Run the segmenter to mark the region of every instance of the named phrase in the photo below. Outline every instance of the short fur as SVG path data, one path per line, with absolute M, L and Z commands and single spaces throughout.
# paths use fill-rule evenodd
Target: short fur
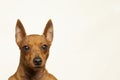
M 53 38 L 53 25 L 51 20 L 49 20 L 42 35 L 33 34 L 31 35 L 26 35 L 26 33 L 23 25 L 20 20 L 17 20 L 16 27 L 16 32 L 15 36 L 16 38 L 16 42 L 20 50 L 20 62 L 17 70 L 15 74 L 11 76 L 8 80 L 57 80 L 52 74 L 48 73 L 48 72 L 45 67 L 46 61 L 49 55 L 49 51 Z M 38 57 L 41 59 L 41 63 L 38 65 L 35 64 L 34 60 L 37 56 Z

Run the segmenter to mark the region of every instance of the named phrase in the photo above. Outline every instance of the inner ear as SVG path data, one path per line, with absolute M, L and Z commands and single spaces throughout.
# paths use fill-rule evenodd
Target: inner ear
M 44 31 L 43 35 L 45 35 L 46 39 L 51 42 L 52 42 L 53 38 L 53 25 L 51 20 L 50 19 L 47 23 L 45 28 Z
M 21 42 L 26 35 L 26 33 L 23 25 L 19 19 L 18 18 L 16 25 L 16 30 L 15 28 L 16 34 L 15 32 L 16 42 L 19 46 Z

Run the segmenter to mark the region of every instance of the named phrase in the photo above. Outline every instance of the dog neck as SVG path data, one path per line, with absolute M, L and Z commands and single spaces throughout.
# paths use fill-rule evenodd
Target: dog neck
M 21 80 L 37 80 L 41 79 L 42 80 L 42 78 L 46 75 L 47 71 L 45 68 L 46 67 L 44 67 L 37 69 L 32 69 L 22 64 L 20 64 L 18 68 L 18 69 L 17 73 L 21 73 L 19 75 L 20 78 L 21 76 Z

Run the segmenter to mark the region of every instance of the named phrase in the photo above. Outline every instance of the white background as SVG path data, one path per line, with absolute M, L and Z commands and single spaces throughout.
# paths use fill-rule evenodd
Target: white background
M 19 49 L 15 42 L 15 25 L 18 18 L 20 19 L 25 27 L 27 33 L 30 34 L 42 34 L 45 25 L 50 18 L 52 19 L 54 27 L 54 39 L 53 43 L 51 47 L 50 55 L 46 66 L 48 71 L 53 74 L 59 79 L 57 80 L 120 80 L 120 0 L 0 0 L 0 80 L 7 80 L 9 76 L 11 76 L 16 70 L 18 66 L 19 62 L 19 54 L 20 56 Z

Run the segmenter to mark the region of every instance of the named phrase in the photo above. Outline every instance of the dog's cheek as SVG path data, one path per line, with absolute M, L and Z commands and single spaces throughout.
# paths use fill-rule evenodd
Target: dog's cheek
M 29 65 L 31 60 L 30 52 L 29 54 L 28 52 L 25 56 L 25 60 L 27 65 Z
M 49 54 L 46 54 L 46 61 L 49 56 Z
M 49 55 L 49 50 L 47 50 L 44 54 L 46 61 Z
M 46 59 L 47 60 L 49 54 L 48 53 L 44 53 L 43 56 L 44 61 L 43 59 L 43 65 L 47 64 L 46 63 Z

